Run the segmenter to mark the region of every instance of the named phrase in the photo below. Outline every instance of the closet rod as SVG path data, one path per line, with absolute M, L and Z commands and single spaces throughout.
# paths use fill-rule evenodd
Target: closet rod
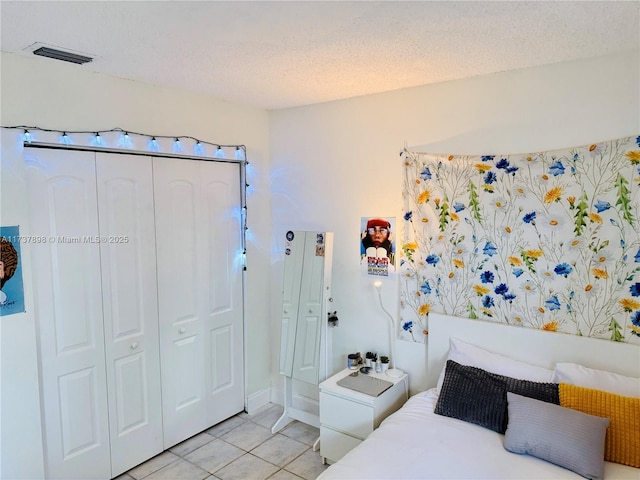
M 225 163 L 236 163 L 243 164 L 247 160 L 225 159 L 188 155 L 157 152 L 147 152 L 105 147 L 96 147 L 76 145 L 63 145 L 51 143 L 31 141 L 33 142 L 24 142 L 24 147 L 33 148 L 39 148 L 82 151 L 99 152 L 119 154 L 159 157 L 216 162 Z

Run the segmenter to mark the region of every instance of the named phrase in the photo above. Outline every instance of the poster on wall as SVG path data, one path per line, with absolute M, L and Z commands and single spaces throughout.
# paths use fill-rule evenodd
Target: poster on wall
M 366 275 L 386 277 L 395 273 L 395 242 L 393 234 L 395 230 L 395 217 L 362 217 L 361 221 L 360 256 L 360 262 L 363 271 Z
M 6 226 L 0 228 L 0 316 L 4 316 L 24 312 L 24 296 L 22 274 L 22 264 L 20 252 L 20 243 L 19 226 Z

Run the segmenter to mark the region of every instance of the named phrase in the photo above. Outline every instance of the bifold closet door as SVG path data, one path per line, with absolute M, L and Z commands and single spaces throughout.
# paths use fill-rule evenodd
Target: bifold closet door
M 163 450 L 160 382 L 151 158 L 101 154 L 62 150 L 29 149 L 25 155 L 29 187 L 30 233 L 46 240 L 31 244 L 40 363 L 42 405 L 44 413 L 45 465 L 47 478 L 112 478 Z
M 155 229 L 152 172 L 152 158 L 143 156 L 96 153 L 98 206 L 102 283 L 102 298 L 106 352 L 106 363 L 112 476 L 116 476 L 163 451 L 161 394 L 156 269 Z
M 47 478 L 105 479 L 111 476 L 107 397 L 106 364 L 104 346 L 100 260 L 100 244 L 83 241 L 85 237 L 99 236 L 94 153 L 32 149 L 25 152 L 29 196 L 30 234 L 43 241 L 27 245 L 31 252 L 40 367 L 44 431 L 45 471 Z
M 154 178 L 162 382 L 164 448 L 169 447 L 243 410 L 244 406 L 243 351 L 242 256 L 240 196 L 240 168 L 238 164 L 200 161 L 189 161 L 165 158 L 153 158 Z

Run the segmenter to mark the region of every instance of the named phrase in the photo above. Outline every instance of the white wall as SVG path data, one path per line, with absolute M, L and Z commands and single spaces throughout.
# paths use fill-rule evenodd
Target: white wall
M 264 111 L 231 104 L 200 95 L 90 73 L 83 67 L 44 59 L 24 57 L 1 53 L 1 125 L 29 125 L 62 130 L 93 130 L 119 127 L 136 132 L 161 135 L 188 135 L 214 143 L 247 145 L 247 155 L 252 165 L 250 179 L 252 194 L 248 199 L 249 223 L 252 239 L 248 246 L 247 296 L 251 300 L 246 302 L 247 387 L 246 394 L 250 397 L 270 389 L 270 365 L 264 360 L 269 358 L 271 345 L 268 307 L 270 298 L 268 290 L 271 232 L 268 174 L 268 114 Z M 40 424 L 36 347 L 29 250 L 27 245 L 22 245 L 26 313 L 2 317 L 0 325 L 2 370 L 1 423 L 2 448 L 1 479 L 43 478 L 43 461 Z M 0 168 L 0 225 L 25 225 L 27 217 L 21 146 L 18 141 L 21 132 L 3 129 L 2 154 Z
M 271 172 L 274 244 L 272 283 L 281 282 L 284 234 L 289 229 L 334 231 L 335 235 L 333 274 L 333 295 L 340 320 L 338 329 L 333 329 L 333 366 L 336 371 L 345 367 L 348 352 L 389 351 L 385 317 L 378 307 L 371 277 L 362 277 L 358 266 L 360 218 L 373 215 L 395 216 L 402 225 L 402 189 L 400 152 L 405 145 L 436 153 L 473 154 L 523 153 L 577 146 L 627 136 L 640 134 L 640 73 L 639 51 L 614 56 L 502 73 L 312 106 L 275 111 L 270 113 Z M 396 344 L 397 367 L 409 372 L 412 393 L 425 388 L 426 346 L 400 341 Z M 385 280 L 383 290 L 384 305 L 398 317 L 398 278 Z M 281 299 L 274 288 L 272 302 L 272 326 L 278 332 Z M 274 336 L 272 365 L 277 365 L 278 344 Z M 278 385 L 277 372 L 273 382 Z

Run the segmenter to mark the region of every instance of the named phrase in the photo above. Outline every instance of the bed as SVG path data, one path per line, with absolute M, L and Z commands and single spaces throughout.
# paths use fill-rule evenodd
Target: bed
M 487 383 L 509 381 L 520 385 L 555 385 L 563 399 L 581 398 L 585 394 L 623 401 L 632 425 L 625 433 L 625 443 L 624 462 L 634 464 L 640 455 L 640 381 L 640 346 L 505 325 L 432 313 L 429 319 L 427 389 L 410 397 L 402 408 L 385 419 L 367 439 L 322 473 L 317 480 L 382 479 L 521 479 L 603 478 L 640 480 L 640 469 L 614 461 L 604 461 L 596 452 L 609 452 L 609 419 L 579 411 L 580 404 L 574 408 L 510 393 L 506 403 L 508 415 L 502 419 L 507 428 L 504 434 L 463 415 L 451 415 L 447 408 L 465 396 L 456 389 L 458 373 L 471 375 L 462 383 L 479 380 Z M 555 428 L 563 434 L 584 425 L 584 429 L 578 440 L 568 442 L 551 433 Z M 472 383 L 472 394 L 485 386 Z

